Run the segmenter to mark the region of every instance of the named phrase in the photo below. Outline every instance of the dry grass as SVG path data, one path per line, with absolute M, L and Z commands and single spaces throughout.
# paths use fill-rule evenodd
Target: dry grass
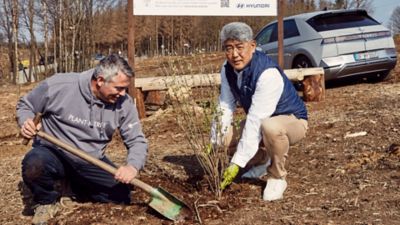
M 219 72 L 222 64 L 225 59 L 223 53 L 214 53 L 210 54 L 198 54 L 183 56 L 176 56 L 156 57 L 147 59 L 137 60 L 135 62 L 135 72 L 138 77 L 149 77 L 170 75 L 172 74 L 176 75 L 193 74 L 214 73 Z

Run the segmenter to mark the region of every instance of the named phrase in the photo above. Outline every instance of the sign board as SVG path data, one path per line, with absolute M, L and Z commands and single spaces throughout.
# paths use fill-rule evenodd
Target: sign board
M 251 0 L 253 1 L 245 0 L 134 0 L 134 15 L 159 15 L 182 16 L 277 16 L 277 0 Z

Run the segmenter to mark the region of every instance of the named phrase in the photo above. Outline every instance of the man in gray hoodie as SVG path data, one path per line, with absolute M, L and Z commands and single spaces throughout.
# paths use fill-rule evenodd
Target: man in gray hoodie
M 97 68 L 80 73 L 72 73 L 56 74 L 42 82 L 17 103 L 17 119 L 21 128 L 20 132 L 26 138 L 32 138 L 38 129 L 42 128 L 47 133 L 111 165 L 114 165 L 105 155 L 106 146 L 111 140 L 116 129 L 118 129 L 128 151 L 126 164 L 118 168 L 114 176 L 87 162 L 40 138 L 35 138 L 32 150 L 27 153 L 22 162 L 22 178 L 33 194 L 33 199 L 37 203 L 33 224 L 46 224 L 47 220 L 54 216 L 58 209 L 56 204 L 61 195 L 54 187 L 55 181 L 63 179 L 69 180 L 74 197 L 97 202 L 109 202 L 125 204 L 130 204 L 130 188 L 129 183 L 144 165 L 147 154 L 147 142 L 142 131 L 136 108 L 132 99 L 127 93 L 127 89 L 134 74 L 126 61 L 118 55 L 111 55 L 101 60 Z M 42 113 L 42 122 L 35 126 L 33 118 L 36 113 Z

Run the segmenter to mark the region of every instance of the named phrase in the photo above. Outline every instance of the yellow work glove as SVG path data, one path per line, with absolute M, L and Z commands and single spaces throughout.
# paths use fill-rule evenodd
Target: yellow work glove
M 213 148 L 211 143 L 210 143 L 206 145 L 204 149 L 204 152 L 208 155 L 211 153 Z
M 220 189 L 223 190 L 227 187 L 226 186 L 230 185 L 237 175 L 239 171 L 239 166 L 233 163 L 227 167 L 224 172 L 223 177 L 224 180 L 222 181 L 220 185 Z

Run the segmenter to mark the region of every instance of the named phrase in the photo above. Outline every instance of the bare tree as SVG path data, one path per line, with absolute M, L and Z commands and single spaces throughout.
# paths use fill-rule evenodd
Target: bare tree
M 62 2 L 63 1 L 59 1 L 58 8 L 57 7 L 58 15 L 57 13 L 58 19 L 58 38 L 59 54 L 58 61 L 59 65 L 58 68 L 61 68 L 62 71 L 65 71 L 64 67 L 65 63 L 62 62 L 65 62 L 66 54 L 66 53 L 64 50 L 63 40 L 64 34 L 64 8 Z
M 331 1 L 327 0 L 319 0 L 319 8 L 320 10 L 333 9 L 335 8 L 333 3 Z
M 48 14 L 49 14 L 47 2 L 45 0 L 41 0 L 41 14 L 43 18 L 43 24 L 44 42 L 44 62 L 45 70 L 47 70 L 48 64 L 48 58 L 49 54 L 48 53 L 49 49 L 48 45 L 49 41 L 49 27 Z
M 58 63 L 60 55 L 58 51 L 59 51 L 58 44 L 59 39 L 57 29 L 58 31 L 59 5 L 59 1 L 53 0 L 41 0 L 41 14 L 42 12 L 41 18 L 43 22 L 44 44 L 44 57 L 46 69 L 50 69 L 48 67 L 49 61 L 48 61 L 51 50 L 53 68 L 56 73 L 58 70 Z
M 374 10 L 372 4 L 372 0 L 352 0 L 348 2 L 349 7 L 347 8 L 352 9 L 365 9 L 369 14 L 373 14 Z
M 93 0 L 88 0 L 90 1 L 84 1 L 84 8 L 85 12 L 84 14 L 85 16 L 84 21 L 80 27 L 79 44 L 79 49 L 80 49 L 82 53 L 80 59 L 78 60 L 77 71 L 80 71 L 85 69 L 91 66 L 90 63 L 90 58 L 94 51 L 93 30 Z
M 2 0 L 2 5 L 0 13 L 0 25 L 5 34 L 7 38 L 8 48 L 8 54 L 10 67 L 13 72 L 13 77 L 9 77 L 9 80 L 15 82 L 17 77 L 16 75 L 18 71 L 17 66 L 18 66 L 17 61 L 17 53 L 16 55 L 17 50 L 13 48 L 17 48 L 17 41 L 13 41 L 17 39 L 17 29 L 18 25 L 15 23 L 18 23 L 18 13 L 16 10 L 18 9 L 18 5 L 16 5 L 16 1 L 6 0 Z
M 70 51 L 70 56 L 68 62 L 65 69 L 69 71 L 77 69 L 75 67 L 75 63 L 76 59 L 81 53 L 81 51 L 76 49 L 76 44 L 77 38 L 79 34 L 77 33 L 81 31 L 79 28 L 80 27 L 84 17 L 85 8 L 84 2 L 81 0 L 72 0 L 74 1 L 70 2 L 69 12 L 67 15 L 67 19 L 69 31 L 71 32 L 71 36 Z
M 348 7 L 347 5 L 348 1 L 346 0 L 335 0 L 335 2 L 333 6 L 335 9 L 344 9 Z
M 366 10 L 369 14 L 372 14 L 374 12 L 372 4 L 372 0 L 335 0 L 333 3 L 328 1 L 329 0 L 320 0 L 320 6 L 321 4 L 323 5 L 329 9 L 362 9 Z
M 12 58 L 13 66 L 13 83 L 17 84 L 18 70 L 18 25 L 19 21 L 18 8 L 18 0 L 13 0 L 12 3 L 11 13 L 12 17 L 12 33 L 13 53 Z
M 26 1 L 22 1 L 21 7 L 21 11 L 22 21 L 29 32 L 30 37 L 30 41 L 29 45 L 30 49 L 29 64 L 29 69 L 28 82 L 32 81 L 32 75 L 33 75 L 35 81 L 39 80 L 38 77 L 38 73 L 36 65 L 37 63 L 37 45 L 35 32 L 34 27 L 34 23 L 35 15 L 37 15 L 37 11 L 34 0 L 24 0 Z
M 393 11 L 391 16 L 389 20 L 389 26 L 392 32 L 392 33 L 397 35 L 400 34 L 400 6 L 397 6 Z

